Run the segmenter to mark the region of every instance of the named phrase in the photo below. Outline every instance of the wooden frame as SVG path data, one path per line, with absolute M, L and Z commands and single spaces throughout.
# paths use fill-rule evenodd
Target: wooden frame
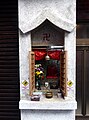
M 63 97 L 67 96 L 67 51 L 62 51 L 60 55 L 60 89 L 62 93 L 62 95 Z
M 34 52 L 30 51 L 29 54 L 29 77 L 30 75 L 29 82 L 29 94 L 31 97 L 32 94 L 35 90 L 35 56 Z

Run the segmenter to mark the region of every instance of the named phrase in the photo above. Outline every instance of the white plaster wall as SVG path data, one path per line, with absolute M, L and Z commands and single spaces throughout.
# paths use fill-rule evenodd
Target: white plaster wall
M 73 86 L 69 88 L 68 89 L 68 98 L 72 98 L 70 99 L 74 101 L 75 99 L 75 76 L 76 68 L 75 70 L 76 60 L 76 33 L 75 35 L 76 29 L 75 31 L 74 27 L 76 23 L 76 0 L 19 0 L 19 27 L 21 31 L 20 30 L 19 37 L 19 48 L 20 66 L 20 88 L 21 100 L 25 99 L 25 100 L 29 99 L 28 96 L 29 88 L 29 84 L 26 87 L 23 87 L 22 82 L 25 80 L 29 83 L 29 67 L 28 69 L 29 64 L 28 55 L 30 49 L 31 51 L 31 30 L 38 26 L 39 25 L 46 19 L 48 19 L 53 23 L 64 30 L 68 31 L 70 31 L 65 33 L 65 50 L 69 51 L 68 52 L 68 80 L 70 80 L 73 82 Z M 30 110 L 30 108 L 28 109 L 21 109 L 21 120 L 62 120 L 75 120 L 75 110 L 57 110 L 59 111 L 53 110 Z M 35 105 L 34 102 L 33 104 Z
M 18 1 L 19 9 L 19 27 L 21 30 L 21 31 L 25 33 L 26 32 L 30 31 L 38 26 L 46 19 L 50 20 L 53 23 L 63 29 L 68 30 L 66 31 L 71 31 L 75 25 L 76 24 L 75 22 L 76 14 L 75 16 L 76 12 L 76 0 L 20 0 Z
M 76 29 L 75 27 L 71 33 L 66 32 L 65 35 L 65 49 L 67 52 L 67 60 L 68 58 L 67 65 L 67 73 L 68 81 L 71 81 L 73 84 L 70 88 L 67 84 L 68 89 L 67 87 L 68 93 L 68 97 L 73 98 L 71 99 L 75 99 L 75 93 L 76 85 L 75 87 L 76 79 Z
M 71 110 L 65 111 L 67 110 L 61 111 L 56 111 L 50 110 L 52 111 L 46 110 L 47 111 L 41 110 L 21 110 L 21 114 L 22 112 L 21 116 L 22 120 L 75 120 L 75 111 L 69 111 Z
M 29 58 L 28 60 L 29 51 L 31 51 L 31 33 L 30 32 L 28 33 L 23 34 L 20 30 L 19 33 L 19 63 L 20 77 L 20 95 L 21 99 L 27 99 L 27 97 L 29 94 L 29 84 L 25 87 L 23 86 L 22 82 L 25 80 L 29 83 Z

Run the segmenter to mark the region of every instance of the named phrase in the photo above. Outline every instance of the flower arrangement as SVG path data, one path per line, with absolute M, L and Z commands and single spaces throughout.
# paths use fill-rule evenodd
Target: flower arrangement
M 41 89 L 41 80 L 45 79 L 44 78 L 44 69 L 41 64 L 36 64 L 35 67 L 35 74 L 36 86 L 37 89 Z

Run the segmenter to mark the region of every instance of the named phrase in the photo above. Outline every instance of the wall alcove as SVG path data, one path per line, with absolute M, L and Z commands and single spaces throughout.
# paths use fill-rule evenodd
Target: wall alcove
M 21 119 L 24 120 L 40 120 L 42 119 L 47 120 L 45 119 L 52 120 L 75 120 L 74 115 L 75 117 L 75 109 L 77 108 L 77 104 L 75 100 L 75 83 L 76 79 L 75 75 L 76 71 L 76 30 L 75 25 L 76 27 L 76 1 L 74 0 L 65 0 L 65 2 L 62 0 L 45 0 L 47 1 L 42 0 L 38 1 L 34 0 L 30 0 L 22 1 L 24 0 L 19 0 L 19 29 L 22 31 L 19 31 L 19 45 L 20 67 L 20 98 L 19 107 L 21 110 Z M 36 67 L 39 67 L 35 64 L 42 64 L 41 68 L 46 69 L 43 78 L 42 77 L 41 89 L 38 89 L 38 87 L 36 83 L 37 82 L 36 77 L 35 71 Z M 47 98 L 47 94 L 43 94 L 45 93 L 45 89 L 44 88 L 42 92 L 42 89 L 45 85 L 46 91 L 50 91 L 51 96 L 51 92 L 52 90 L 53 96 L 49 99 Z M 37 60 L 36 61 L 37 55 L 39 59 L 39 51 L 43 52 L 44 50 L 45 54 L 42 60 Z M 60 59 L 55 60 L 53 56 L 58 56 L 52 54 L 54 53 L 58 54 L 57 53 L 58 51 L 59 57 Z M 53 89 L 52 85 L 56 86 L 55 85 L 53 81 L 58 82 L 58 86 L 57 87 Z M 56 62 L 55 67 L 49 66 L 48 65 L 52 64 Z M 37 94 L 40 94 L 40 101 L 37 95 Z M 36 57 L 36 54 L 37 50 L 38 52 Z M 58 96 L 57 94 L 55 95 L 54 93 L 58 93 Z M 46 66 L 45 64 L 49 64 Z M 46 60 L 49 59 L 50 57 L 50 60 Z M 57 92 L 59 91 L 60 93 Z
M 29 92 L 31 97 L 33 93 L 35 91 L 41 90 L 39 91 L 43 92 L 47 90 L 46 89 L 45 85 L 48 84 L 49 86 L 49 88 L 48 89 L 55 93 L 56 90 L 56 95 L 59 91 L 61 93 L 62 97 L 67 96 L 67 51 L 64 51 L 64 39 L 65 31 L 59 28 L 50 22 L 51 21 L 46 20 L 39 26 L 35 29 L 31 31 L 31 50 L 29 53 L 29 68 L 30 74 L 29 72 L 30 80 L 30 90 Z

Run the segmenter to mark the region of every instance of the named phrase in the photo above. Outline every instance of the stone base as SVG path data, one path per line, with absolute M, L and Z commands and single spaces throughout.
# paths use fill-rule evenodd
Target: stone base
M 54 99 L 43 99 L 40 101 L 36 101 L 24 100 L 20 100 L 19 105 L 20 110 L 21 108 L 21 120 L 75 120 L 75 110 L 77 107 L 77 102 L 72 100 L 57 99 L 53 98 Z
M 75 111 L 73 110 L 65 111 L 67 110 L 63 111 L 62 110 L 60 111 L 56 110 L 58 111 L 50 110 L 21 110 L 21 120 L 75 120 Z
M 77 109 L 77 102 L 72 100 L 57 99 L 53 98 L 49 99 L 46 98 L 40 101 L 36 101 L 24 100 L 20 100 L 19 104 L 19 108 L 22 109 L 28 110 L 26 109 L 35 110 L 73 110 Z

